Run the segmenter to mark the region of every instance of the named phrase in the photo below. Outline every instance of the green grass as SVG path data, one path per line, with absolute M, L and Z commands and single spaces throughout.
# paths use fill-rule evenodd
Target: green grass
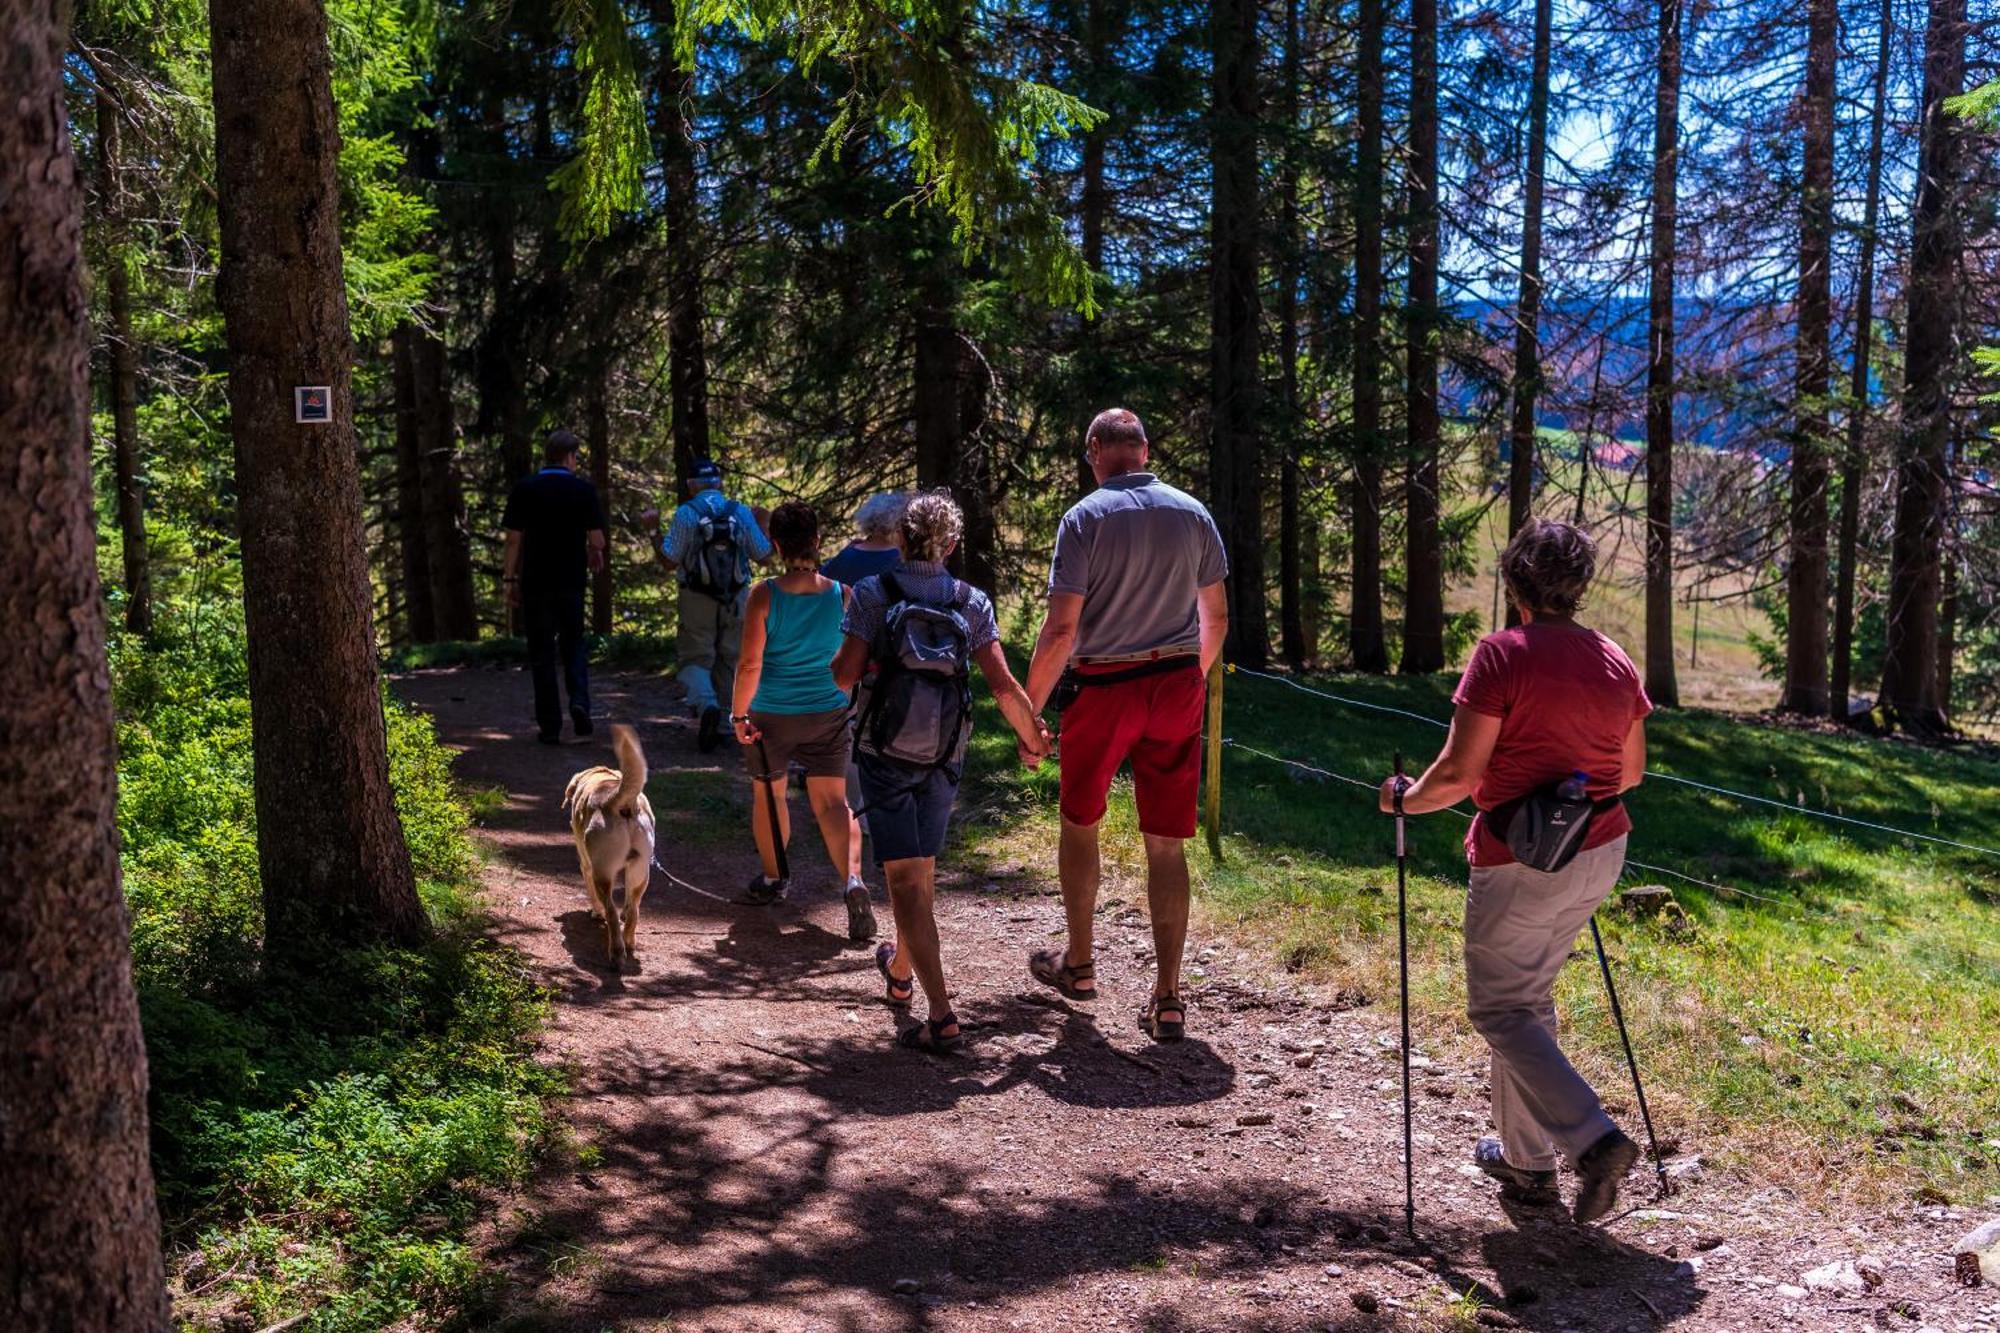
M 1776 900 L 1719 893 L 1635 868 L 1625 882 L 1668 884 L 1694 924 L 1692 932 L 1606 910 L 1604 932 L 1663 1136 L 1723 1164 L 1819 1193 L 1980 1201 L 2000 1186 L 2000 861 L 1651 781 L 1632 795 L 1632 857 Z M 1305 777 L 1232 749 L 1224 760 L 1225 863 L 1194 851 L 1198 897 L 1209 922 L 1245 931 L 1266 946 L 1274 963 L 1376 997 L 1395 994 L 1393 836 L 1369 791 Z M 1712 712 L 1658 714 L 1649 728 L 1655 769 L 1917 831 L 1991 846 L 2000 823 L 2000 764 L 1990 757 L 1833 734 L 1775 729 Z M 1225 736 L 1262 749 L 1377 783 L 1400 746 L 1416 770 L 1434 755 L 1443 733 L 1420 723 L 1310 699 L 1279 684 L 1236 675 L 1228 680 Z M 1443 813 L 1411 821 L 1413 995 L 1427 1040 L 1474 1059 L 1478 1048 L 1462 1016 L 1463 819 Z M 988 709 L 977 744 L 980 779 L 970 799 L 1018 814 L 1003 827 L 982 820 L 970 838 L 973 852 L 1054 871 L 1054 777 L 1007 769 L 1005 726 Z M 1615 1106 L 1632 1100 L 1595 966 L 1567 968 L 1559 993 L 1581 1063 Z M 1450 680 L 1332 678 L 1326 688 L 1440 718 L 1448 716 Z M 1128 799 L 1115 797 L 1107 824 L 1107 856 L 1135 878 L 1143 866 Z
M 120 822 L 135 967 L 150 1064 L 153 1150 L 178 1321 L 183 1327 L 262 1327 L 302 1313 L 308 1330 L 370 1330 L 445 1320 L 478 1300 L 488 1280 L 465 1236 L 489 1190 L 522 1180 L 551 1134 L 545 1103 L 562 1081 L 529 1058 L 548 1005 L 514 953 L 486 940 L 473 901 L 477 862 L 467 831 L 472 801 L 453 786 L 448 757 L 425 720 L 393 704 L 388 710 L 391 777 L 412 861 L 438 933 L 424 948 L 350 950 L 309 981 L 267 979 L 258 967 L 261 917 L 251 785 L 250 731 L 240 633 L 179 640 L 171 617 L 151 647 L 120 637 L 112 652 L 120 715 Z

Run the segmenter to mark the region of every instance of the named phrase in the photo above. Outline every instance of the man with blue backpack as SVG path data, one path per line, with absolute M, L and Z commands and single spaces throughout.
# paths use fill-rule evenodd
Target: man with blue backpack
M 648 508 L 641 520 L 656 537 L 656 557 L 679 577 L 677 652 L 679 678 L 686 689 L 690 711 L 699 719 L 697 743 L 703 754 L 717 749 L 723 737 L 724 702 L 730 699 L 741 639 L 744 602 L 751 583 L 751 564 L 769 559 L 773 550 L 756 510 L 722 493 L 722 469 L 710 459 L 697 459 L 688 479 L 689 499 L 678 507 L 663 537 L 659 536 L 659 511 Z

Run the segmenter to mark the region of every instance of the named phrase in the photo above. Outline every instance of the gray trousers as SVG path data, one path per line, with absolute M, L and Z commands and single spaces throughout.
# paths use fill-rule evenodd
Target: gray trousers
M 1559 1152 L 1572 1163 L 1614 1125 L 1593 1090 L 1558 1047 L 1553 985 L 1576 940 L 1621 874 L 1627 839 L 1621 838 L 1581 853 L 1562 870 L 1548 874 L 1517 864 L 1472 869 L 1464 928 L 1469 1018 L 1491 1049 L 1492 1114 L 1509 1164 L 1524 1170 L 1553 1170 Z

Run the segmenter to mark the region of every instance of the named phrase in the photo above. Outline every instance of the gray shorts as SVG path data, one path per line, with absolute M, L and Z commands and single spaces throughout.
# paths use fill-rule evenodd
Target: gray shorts
M 841 708 L 805 714 L 778 714 L 751 710 L 752 723 L 762 734 L 759 743 L 742 746 L 746 767 L 754 780 L 767 777 L 765 763 L 768 758 L 769 773 L 782 777 L 794 762 L 802 766 L 808 778 L 845 778 L 851 755 L 852 745 L 849 708 Z

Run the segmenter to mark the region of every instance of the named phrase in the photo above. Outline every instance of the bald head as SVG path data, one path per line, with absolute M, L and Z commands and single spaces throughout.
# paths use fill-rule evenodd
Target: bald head
M 1098 482 L 1130 472 L 1143 470 L 1148 460 L 1149 444 L 1142 422 L 1134 412 L 1123 408 L 1111 408 L 1099 413 L 1093 420 L 1086 435 L 1086 454 Z

